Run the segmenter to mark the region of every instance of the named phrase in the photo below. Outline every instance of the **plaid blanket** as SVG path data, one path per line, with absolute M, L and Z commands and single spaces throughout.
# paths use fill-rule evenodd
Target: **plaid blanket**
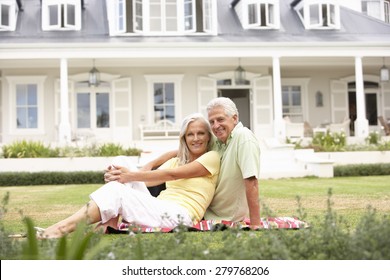
M 220 220 L 203 220 L 193 226 L 194 227 L 185 228 L 189 231 L 213 231 L 224 230 L 229 228 L 233 228 L 243 230 L 250 230 L 250 223 L 249 219 L 245 219 L 244 221 L 236 222 Z M 297 229 L 308 228 L 309 226 L 306 222 L 302 221 L 295 217 L 271 217 L 267 218 L 261 218 L 260 229 Z M 122 233 L 137 232 L 142 233 L 165 232 L 173 232 L 177 230 L 177 228 L 159 228 L 143 226 L 135 226 L 125 222 L 119 224 L 118 230 L 110 227 L 106 230 L 108 234 Z

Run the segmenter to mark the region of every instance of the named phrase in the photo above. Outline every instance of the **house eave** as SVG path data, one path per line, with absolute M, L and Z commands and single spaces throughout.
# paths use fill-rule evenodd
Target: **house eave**
M 108 44 L 100 43 L 57 43 L 5 44 L 0 44 L 0 59 L 35 59 L 39 58 L 44 59 L 73 58 L 131 58 L 170 57 L 174 58 L 209 57 L 294 57 L 313 57 L 317 56 L 321 57 L 356 56 L 390 56 L 390 42 L 376 41 L 370 42 L 295 42 L 287 44 L 283 42 L 235 42 L 191 43 L 187 42 L 179 43 L 175 42 L 167 43 L 149 42 L 127 43 L 121 42 Z

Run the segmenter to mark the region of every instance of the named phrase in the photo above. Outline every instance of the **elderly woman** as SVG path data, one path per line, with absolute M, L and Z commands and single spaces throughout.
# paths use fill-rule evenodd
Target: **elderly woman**
M 57 238 L 74 231 L 78 223 L 85 221 L 89 224 L 97 223 L 104 228 L 108 226 L 116 228 L 120 217 L 127 222 L 144 226 L 173 228 L 181 224 L 190 226 L 202 219 L 204 214 L 212 199 L 214 194 L 220 166 L 220 159 L 218 153 L 210 150 L 212 138 L 210 126 L 207 120 L 200 114 L 192 114 L 183 120 L 180 136 L 179 151 L 178 156 L 164 163 L 159 169 L 151 171 L 134 171 L 129 167 L 114 165 L 105 175 L 106 184 L 90 195 L 90 202 L 72 215 L 40 232 L 39 236 L 43 238 Z M 158 197 L 153 197 L 147 192 L 146 187 L 155 185 L 162 182 L 166 182 L 166 190 L 160 193 Z M 175 180 L 178 178 L 186 179 Z

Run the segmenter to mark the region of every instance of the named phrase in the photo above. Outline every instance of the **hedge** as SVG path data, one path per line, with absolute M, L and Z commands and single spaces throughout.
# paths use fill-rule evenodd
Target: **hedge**
M 0 186 L 17 186 L 40 185 L 54 185 L 77 184 L 100 184 L 104 183 L 103 174 L 101 171 L 79 171 L 77 172 L 12 172 L 6 172 L 0 173 Z
M 334 166 L 334 177 L 360 176 L 371 176 L 390 175 L 390 163 L 386 163 L 384 164 L 354 164 L 350 165 Z
M 77 184 L 100 184 L 104 183 L 102 171 L 85 171 L 81 172 L 78 172 L 33 172 L 35 173 L 27 172 L 4 172 L 0 173 L 0 186 L 17 186 L 40 185 L 54 185 Z M 334 166 L 334 177 L 361 176 L 371 176 L 390 175 L 390 163 L 384 164 L 359 164 L 338 166 Z

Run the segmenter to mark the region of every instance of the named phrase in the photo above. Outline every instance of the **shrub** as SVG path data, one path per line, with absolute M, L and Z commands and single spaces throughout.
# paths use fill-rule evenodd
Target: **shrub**
M 124 151 L 124 155 L 129 156 L 140 156 L 142 152 L 143 151 L 137 148 L 129 148 Z
M 38 142 L 22 140 L 23 141 L 17 141 L 13 143 L 8 145 L 4 145 L 2 148 L 3 152 L 3 156 L 6 158 L 27 158 L 50 157 L 58 157 L 59 153 L 58 149 L 52 149 L 41 142 Z
M 332 133 L 328 130 L 325 134 L 321 133 L 316 134 L 313 138 L 312 143 L 312 147 L 317 151 L 331 152 L 334 151 L 341 151 L 345 149 L 346 145 L 346 137 L 344 133 Z
M 95 171 L 80 171 L 76 172 L 33 172 L 35 173 L 27 172 L 4 172 L 0 173 L 0 186 L 17 186 L 40 185 L 54 185 L 77 184 L 100 184 L 104 183 L 103 176 L 103 172 Z
M 380 144 L 381 136 L 376 130 L 375 132 L 371 132 L 366 139 L 365 138 L 367 144 L 370 145 L 378 145 Z
M 62 157 L 94 157 L 98 156 L 107 157 L 123 155 L 130 156 L 140 156 L 142 151 L 142 150 L 132 147 L 125 149 L 121 145 L 113 143 L 108 143 L 100 145 L 93 144 L 89 146 L 79 147 L 68 146 L 52 148 L 40 142 L 28 141 L 22 140 L 24 141 L 17 141 L 11 144 L 2 146 L 2 153 L 4 158 L 39 158 Z
M 140 156 L 142 151 L 139 149 L 135 148 L 131 148 L 125 149 L 120 145 L 119 144 L 107 143 L 108 144 L 104 144 L 98 148 L 97 156 L 102 156 L 106 157 L 123 155 L 130 156 Z
M 350 165 L 334 166 L 334 176 L 336 177 L 357 176 L 371 176 L 386 175 L 390 175 L 390 163 L 386 163 L 384 164 L 354 164 Z
M 390 151 L 390 141 L 386 141 L 388 142 L 382 142 L 377 146 L 379 151 Z
M 100 156 L 108 157 L 111 156 L 123 155 L 124 154 L 124 150 L 122 146 L 117 144 L 109 143 L 108 144 L 104 144 L 99 147 L 98 148 L 97 155 Z

